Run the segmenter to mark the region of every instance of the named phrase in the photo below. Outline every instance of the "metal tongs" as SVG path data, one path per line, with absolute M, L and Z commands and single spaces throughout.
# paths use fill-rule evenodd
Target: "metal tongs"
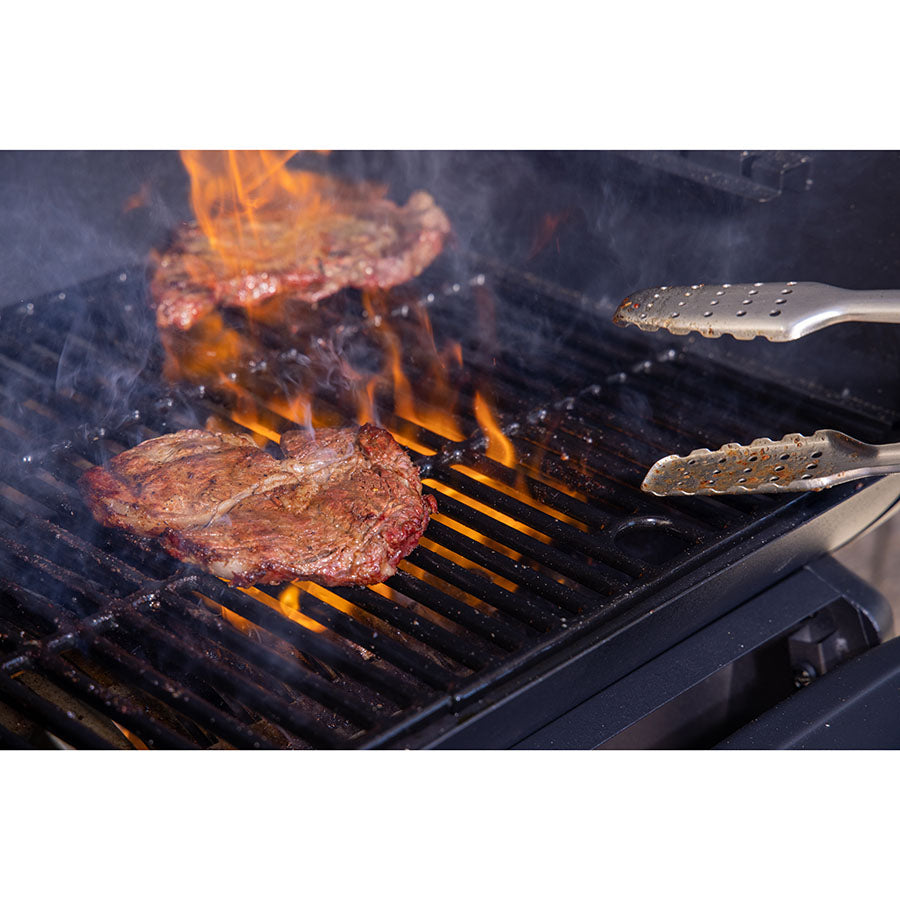
M 727 334 L 741 340 L 749 340 L 759 336 L 778 342 L 794 340 L 833 324 L 848 322 L 900 323 L 900 290 L 855 291 L 812 282 L 760 283 L 751 284 L 696 285 L 675 287 L 663 286 L 641 291 L 625 299 L 614 314 L 614 323 L 622 325 L 634 324 L 645 330 L 665 329 L 674 334 L 685 334 L 695 331 L 705 337 L 715 338 Z
M 663 328 L 675 334 L 697 333 L 711 339 L 727 334 L 744 341 L 762 336 L 771 341 L 791 341 L 838 322 L 900 323 L 900 291 L 854 291 L 811 282 L 761 283 L 749 284 L 666 286 L 641 291 L 623 300 L 614 316 L 614 322 L 653 331 Z M 759 438 L 746 445 L 728 443 L 717 450 L 697 449 L 683 457 L 672 455 L 658 460 L 648 471 L 641 489 L 660 496 L 672 495 L 819 490 L 856 479 L 900 471 L 900 444 L 876 445 L 864 443 L 838 431 L 820 430 L 809 436 L 790 434 L 778 440 Z

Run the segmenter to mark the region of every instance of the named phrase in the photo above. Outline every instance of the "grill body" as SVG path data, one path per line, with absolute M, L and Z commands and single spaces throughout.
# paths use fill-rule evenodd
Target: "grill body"
M 169 384 L 163 376 L 163 355 L 153 336 L 141 272 L 126 272 L 4 312 L 4 487 L 2 502 L 4 590 L 2 702 L 73 747 L 111 743 L 99 721 L 107 715 L 147 746 L 509 746 L 662 648 L 731 610 L 774 579 L 856 534 L 890 508 L 900 491 L 893 478 L 792 497 L 654 499 L 638 490 L 643 471 L 657 456 L 771 427 L 805 430 L 829 424 L 873 440 L 887 436 L 887 415 L 755 381 L 667 342 L 615 331 L 596 301 L 517 274 L 478 264 L 460 281 L 458 263 L 430 273 L 391 314 L 403 326 L 416 302 L 427 308 L 437 336 L 461 340 L 467 365 L 459 389 L 465 397 L 482 376 L 496 391 L 498 412 L 522 460 L 518 472 L 487 457 L 478 424 L 466 422 L 466 439 L 452 441 L 417 425 L 416 459 L 442 513 L 384 593 L 361 587 L 299 598 L 307 628 L 277 610 L 277 590 L 245 593 L 97 526 L 86 513 L 74 485 L 79 471 L 155 433 L 235 415 L 228 395 L 206 386 Z M 473 338 L 468 321 L 486 291 L 497 320 L 494 334 Z M 378 326 L 360 312 L 346 353 Z M 240 375 L 264 407 L 266 382 Z M 395 409 L 385 411 L 387 426 L 413 428 Z M 500 727 L 499 710 L 514 711 L 512 727 Z M 550 302 L 560 313 L 549 324 L 542 312 Z M 356 307 L 348 298 L 340 327 Z M 268 357 L 283 362 L 284 346 Z

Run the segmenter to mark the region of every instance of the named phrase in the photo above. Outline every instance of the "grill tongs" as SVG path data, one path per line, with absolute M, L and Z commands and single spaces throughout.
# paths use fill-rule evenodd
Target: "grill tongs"
M 761 335 L 771 341 L 791 341 L 838 322 L 900 323 L 900 291 L 854 291 L 811 282 L 788 282 L 654 287 L 624 299 L 613 317 L 617 325 L 633 324 L 645 330 L 665 329 L 675 334 L 697 333 L 712 338 L 727 334 L 746 341 Z M 856 479 L 900 471 L 900 444 L 870 445 L 835 430 L 820 430 L 809 436 L 789 434 L 776 441 L 761 437 L 747 445 L 729 443 L 716 450 L 696 449 L 684 457 L 673 455 L 658 460 L 648 471 L 641 488 L 658 496 L 728 493 L 819 490 Z

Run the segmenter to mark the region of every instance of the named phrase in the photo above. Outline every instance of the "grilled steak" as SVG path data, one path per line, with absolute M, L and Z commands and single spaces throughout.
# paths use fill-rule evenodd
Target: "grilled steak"
M 114 457 L 106 467 L 94 467 L 86 472 L 80 482 L 91 512 L 103 525 L 122 528 L 141 537 L 155 536 L 169 553 L 240 585 L 259 583 L 277 584 L 294 579 L 310 580 L 326 586 L 379 583 L 394 574 L 398 562 L 414 548 L 436 507 L 433 496 L 423 495 L 418 473 L 408 456 L 387 431 L 372 425 L 285 433 L 280 440 L 285 459 L 278 460 L 258 448 L 249 437 L 187 430 L 152 439 Z
M 171 248 L 156 258 L 150 293 L 160 328 L 187 330 L 201 317 L 220 306 L 254 307 L 277 295 L 314 303 L 347 287 L 387 289 L 417 276 L 440 252 L 451 225 L 430 194 L 415 192 L 402 208 L 368 189 L 358 188 L 352 194 L 336 193 L 326 209 L 311 219 L 283 210 L 260 211 L 252 235 L 237 231 L 221 237 L 220 252 L 214 248 L 195 222 L 184 225 L 176 232 Z M 240 260 L 239 270 L 226 266 L 222 253 Z

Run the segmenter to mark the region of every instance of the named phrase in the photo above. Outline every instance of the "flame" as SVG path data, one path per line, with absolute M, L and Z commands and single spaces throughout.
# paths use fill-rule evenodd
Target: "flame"
M 527 257 L 530 261 L 539 254 L 550 242 L 554 237 L 559 227 L 571 218 L 574 210 L 569 209 L 556 212 L 547 213 L 543 218 L 533 238 L 532 245 Z M 557 251 L 559 251 L 559 240 L 557 236 L 556 241 Z
M 162 334 L 167 354 L 166 373 L 172 381 L 186 380 L 210 387 L 210 398 L 221 411 L 208 421 L 220 431 L 241 425 L 263 446 L 294 426 L 309 428 L 370 422 L 386 427 L 403 446 L 424 456 L 436 454 L 446 442 L 464 442 L 478 425 L 486 440 L 485 456 L 507 470 L 489 475 L 459 461 L 450 464 L 465 476 L 585 531 L 587 526 L 531 497 L 527 475 L 579 499 L 583 496 L 541 472 L 540 448 L 528 450 L 527 462 L 519 458 L 515 444 L 502 430 L 487 384 L 475 391 L 470 404 L 462 399 L 460 385 L 465 383 L 463 349 L 457 341 L 438 346 L 425 301 L 403 287 L 389 291 L 364 291 L 341 302 L 360 302 L 357 321 L 373 347 L 371 368 L 356 370 L 331 335 L 315 335 L 315 316 L 305 304 L 298 310 L 288 298 L 274 298 L 264 305 L 232 314 L 211 313 L 188 333 Z M 266 261 L 286 252 L 280 241 L 318 241 L 316 223 L 335 213 L 334 183 L 320 175 L 287 167 L 296 151 L 185 151 L 182 156 L 191 178 L 191 197 L 199 226 L 228 273 L 265 272 Z M 355 607 L 330 590 L 310 583 L 292 582 L 274 596 L 250 587 L 242 591 L 315 633 L 329 630 L 302 612 L 303 596 L 311 596 L 349 615 L 361 615 Z M 258 365 L 266 331 L 287 335 L 284 344 L 308 356 L 304 340 L 319 353 L 309 365 L 293 367 L 290 384 L 273 365 L 271 372 Z M 542 532 L 436 480 L 425 480 L 426 486 L 545 544 L 552 540 Z M 468 569 L 476 569 L 512 593 L 518 586 L 426 538 L 421 539 L 424 547 Z M 522 554 L 438 512 L 436 520 L 516 561 Z M 489 288 L 474 288 L 480 333 L 494 334 L 493 301 Z M 400 565 L 412 574 L 477 606 L 481 603 L 406 561 Z M 569 214 L 561 213 L 546 219 L 533 249 L 537 253 Z M 253 625 L 222 606 L 220 614 L 236 628 L 255 634 Z M 272 220 L 288 215 L 297 228 L 270 229 Z M 371 590 L 393 598 L 392 589 L 374 585 Z
M 296 335 L 295 317 L 309 315 L 309 309 L 298 313 L 284 296 L 244 310 L 245 320 L 240 329 L 229 327 L 222 313 L 210 313 L 188 333 L 162 334 L 167 355 L 166 374 L 172 381 L 186 380 L 212 387 L 228 396 L 229 416 L 264 442 L 277 440 L 284 427 L 277 417 L 305 427 L 346 424 L 346 410 L 354 410 L 358 424 L 369 422 L 386 425 L 403 445 L 423 455 L 433 454 L 442 441 L 463 441 L 466 436 L 456 418 L 458 391 L 448 374 L 454 366 L 462 368 L 462 349 L 457 343 L 438 351 L 429 317 L 421 303 L 414 304 L 412 319 L 394 320 L 396 292 L 366 291 L 361 301 L 383 358 L 379 372 L 356 372 L 337 347 L 332 350 L 332 372 L 310 373 L 311 384 L 282 386 L 275 372 L 260 391 L 248 376 L 260 347 L 252 326 L 257 322 Z M 199 227 L 229 275 L 263 274 L 267 260 L 310 251 L 300 243 L 321 241 L 320 223 L 336 214 L 337 184 L 333 179 L 287 166 L 298 151 L 191 151 L 180 154 L 190 177 L 191 201 Z M 343 392 L 336 402 L 325 403 L 319 393 L 331 374 L 339 374 Z M 427 376 L 411 385 L 403 361 L 411 355 L 426 362 Z M 286 217 L 295 224 L 293 228 L 270 228 L 272 221 L 283 223 Z M 368 184 L 363 189 L 374 196 L 382 191 Z M 384 422 L 389 406 L 394 411 L 390 422 Z
M 509 468 L 515 468 L 517 461 L 516 452 L 512 443 L 501 429 L 490 407 L 480 392 L 476 391 L 474 397 L 474 412 L 477 420 L 487 438 L 486 456 L 491 459 L 496 461 Z
M 322 358 L 302 372 L 305 382 L 297 385 L 279 377 L 280 372 L 253 371 L 261 349 L 250 328 L 229 327 L 221 314 L 214 313 L 205 318 L 189 335 L 178 333 L 162 334 L 166 355 L 165 374 L 170 381 L 199 383 L 225 397 L 228 418 L 254 433 L 262 446 L 269 440 L 277 443 L 288 422 L 305 428 L 348 424 L 347 410 L 354 410 L 357 424 L 374 423 L 389 429 L 401 444 L 423 455 L 432 455 L 444 441 L 463 441 L 466 436 L 455 414 L 460 406 L 458 389 L 450 373 L 461 370 L 462 351 L 459 344 L 451 341 L 440 351 L 436 348 L 427 313 L 422 311 L 404 341 L 385 315 L 374 325 L 374 336 L 381 355 L 380 369 L 374 374 L 354 370 L 349 361 L 336 350 L 323 350 L 324 342 L 318 342 Z M 413 384 L 406 373 L 404 356 L 411 357 L 428 372 Z M 336 383 L 340 384 L 339 397 L 323 396 Z M 404 352 L 412 338 L 412 351 Z
M 282 589 L 276 598 L 255 587 L 242 587 L 236 589 L 254 600 L 274 609 L 297 624 L 311 631 L 319 633 L 327 631 L 327 627 L 300 612 L 300 599 L 303 592 L 314 593 L 309 590 L 312 584 L 305 582 L 292 582 Z M 259 639 L 261 635 L 259 628 L 248 620 L 203 594 L 196 593 L 206 606 L 216 612 L 237 630 L 254 639 Z M 336 599 L 343 603 L 341 597 Z
M 136 735 L 117 722 L 113 721 L 112 723 L 136 749 L 143 750 L 148 750 L 149 748 L 145 742 L 144 742 Z
M 171 382 L 183 379 L 199 383 L 209 383 L 217 380 L 237 367 L 252 354 L 253 346 L 246 336 L 239 334 L 234 328 L 227 328 L 220 312 L 212 312 L 197 324 L 189 340 L 179 333 L 162 331 L 160 335 L 166 354 L 164 374 Z
M 329 630 L 326 626 L 300 612 L 302 594 L 308 594 L 350 615 L 354 609 L 352 605 L 326 588 L 312 582 L 295 581 L 283 588 L 276 598 L 265 592 L 254 587 L 238 588 L 244 593 L 256 600 L 278 611 L 299 625 L 312 631 L 321 633 Z
M 325 179 L 313 173 L 288 168 L 287 163 L 299 151 L 239 150 L 220 151 L 190 150 L 181 152 L 181 157 L 190 177 L 190 197 L 198 225 L 212 248 L 219 256 L 227 273 L 234 275 L 248 271 L 258 271 L 279 252 L 273 243 L 271 230 L 266 228 L 267 221 L 287 215 L 295 217 L 298 227 L 280 239 L 316 241 L 316 230 L 302 227 L 329 213 L 331 207 L 326 198 Z
M 459 427 L 452 412 L 456 400 L 455 391 L 449 390 L 449 386 L 443 375 L 443 369 L 439 357 L 435 359 L 436 365 L 432 365 L 426 382 L 432 385 L 428 401 L 416 397 L 403 368 L 399 339 L 394 336 L 387 343 L 389 354 L 389 363 L 394 392 L 394 413 L 408 422 L 432 432 L 448 440 L 456 442 L 464 440 L 465 436 Z M 451 402 L 446 406 L 430 402 L 432 398 Z M 447 397 L 448 392 L 454 396 Z
M 217 613 L 234 628 L 249 637 L 255 640 L 259 638 L 259 631 L 258 627 L 248 620 L 203 594 L 195 591 L 194 595 L 200 599 L 207 607 Z
M 278 597 L 279 610 L 288 618 L 306 628 L 319 633 L 327 630 L 325 626 L 301 613 L 299 600 L 301 592 L 300 583 L 291 583 L 281 591 Z
M 123 206 L 123 212 L 129 212 L 135 209 L 146 207 L 150 204 L 151 192 L 150 182 L 143 182 L 138 191 L 127 198 Z

